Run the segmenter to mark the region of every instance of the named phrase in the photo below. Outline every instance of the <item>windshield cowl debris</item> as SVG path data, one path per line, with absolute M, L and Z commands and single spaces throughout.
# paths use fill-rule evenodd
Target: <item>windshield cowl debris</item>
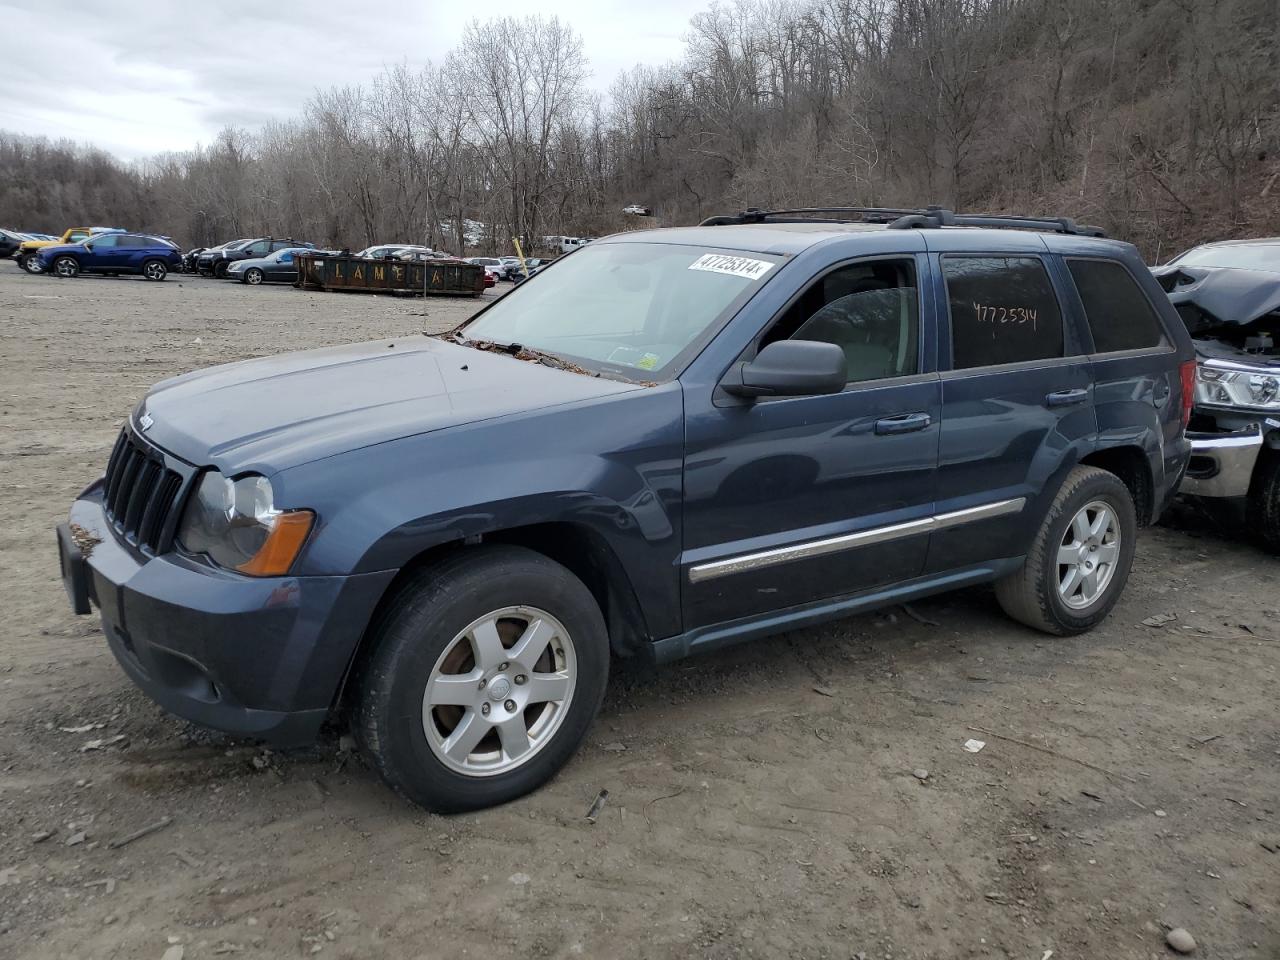
M 466 338 L 455 332 L 433 335 L 439 339 L 476 350 L 505 354 L 519 360 L 532 363 L 538 363 L 552 368 L 597 378 L 604 376 L 602 373 L 590 370 L 582 366 L 552 354 L 526 347 L 520 344 L 503 344 L 492 341 Z M 642 381 L 640 385 L 651 386 L 656 385 L 649 381 Z

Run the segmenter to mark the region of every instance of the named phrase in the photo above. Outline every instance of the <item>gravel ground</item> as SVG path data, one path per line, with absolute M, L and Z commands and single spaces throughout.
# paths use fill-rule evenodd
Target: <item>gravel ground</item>
M 468 315 L 477 303 L 302 292 L 173 277 L 168 282 L 30 277 L 0 262 L 0 696 L 0 958 L 410 957 L 1015 958 L 1147 958 L 1167 956 L 1166 930 L 1185 926 L 1203 958 L 1280 958 L 1280 722 L 1275 704 L 1280 656 L 1278 562 L 1216 531 L 1187 509 L 1144 535 L 1126 594 L 1107 624 L 1085 637 L 1052 640 L 1006 621 L 985 588 L 786 635 L 657 670 L 617 664 L 602 715 L 581 752 L 551 784 L 529 798 L 477 815 L 440 818 L 405 805 L 332 736 L 311 749 L 285 755 L 202 731 L 161 712 L 124 679 L 92 618 L 73 617 L 58 579 L 53 530 L 78 490 L 101 472 L 122 418 L 153 381 L 196 367 L 285 350 L 444 329 Z M 123 847 L 110 844 L 168 816 L 172 823 Z M 601 788 L 609 800 L 594 826 L 583 817 Z M 1178 616 L 1160 629 L 1140 623 L 1158 613 Z M 978 754 L 962 749 L 970 737 L 987 742 Z

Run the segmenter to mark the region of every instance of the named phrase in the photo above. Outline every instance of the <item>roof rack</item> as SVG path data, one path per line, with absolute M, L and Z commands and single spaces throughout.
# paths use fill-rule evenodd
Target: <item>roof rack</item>
M 713 216 L 702 221 L 700 226 L 739 225 L 764 223 L 768 219 L 773 222 L 816 223 L 838 223 L 859 222 L 888 224 L 904 216 L 927 212 L 919 209 L 866 207 L 813 207 L 766 211 L 751 207 L 736 215 Z M 858 215 L 859 219 L 855 220 L 850 216 L 826 217 L 822 218 L 811 216 L 815 214 L 829 214 Z
M 958 214 L 946 208 L 932 205 L 922 209 L 859 207 L 805 208 L 771 211 L 750 208 L 737 215 L 711 217 L 701 222 L 702 226 L 758 224 L 768 221 L 779 223 L 845 223 L 854 222 L 886 224 L 890 229 L 925 229 L 958 226 L 1044 231 L 1076 236 L 1107 237 L 1100 227 L 1078 224 L 1068 217 L 1031 217 L 991 214 Z M 816 217 L 812 214 L 841 214 L 858 216 Z

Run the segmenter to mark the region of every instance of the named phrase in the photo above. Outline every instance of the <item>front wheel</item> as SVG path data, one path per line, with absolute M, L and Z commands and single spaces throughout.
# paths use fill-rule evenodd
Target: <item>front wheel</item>
M 1078 466 L 1071 470 L 1051 505 L 1020 570 L 996 582 L 996 596 L 1005 612 L 1014 619 L 1050 634 L 1069 635 L 1087 631 L 1106 617 L 1124 589 L 1133 559 L 1137 531 L 1136 512 L 1130 491 L 1116 475 L 1098 468 Z
M 353 729 L 367 758 L 391 786 L 421 806 L 439 812 L 462 812 L 506 802 L 538 788 L 564 764 L 582 740 L 602 701 L 609 669 L 609 644 L 601 611 L 587 587 L 564 567 L 531 550 L 503 546 L 466 551 L 418 573 L 403 584 L 378 620 L 370 639 L 374 648 L 358 673 Z
M 57 258 L 53 265 L 53 271 L 56 276 L 62 278 L 75 278 L 78 274 L 80 269 L 78 262 L 74 257 L 66 256 Z
M 166 279 L 168 270 L 166 265 L 162 261 L 156 260 L 152 260 L 146 262 L 143 266 L 143 275 L 146 280 L 158 282 Z
M 243 273 L 243 281 L 250 285 L 258 285 L 262 283 L 264 279 L 264 274 L 262 270 L 258 268 L 250 268 Z
M 226 277 L 228 266 L 227 262 L 218 262 L 213 265 L 212 272 L 213 276 L 218 279 L 222 279 Z
M 1280 554 L 1280 457 L 1265 448 L 1255 470 L 1248 497 L 1247 508 L 1248 526 L 1261 546 L 1270 552 Z
M 42 273 L 43 270 L 38 259 L 33 255 L 18 257 L 19 266 L 25 271 L 34 275 Z

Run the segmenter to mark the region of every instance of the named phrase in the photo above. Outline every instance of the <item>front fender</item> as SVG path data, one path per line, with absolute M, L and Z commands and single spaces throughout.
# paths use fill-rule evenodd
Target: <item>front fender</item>
M 677 384 L 667 384 L 577 406 L 561 406 L 405 438 L 295 467 L 273 476 L 279 502 L 316 509 L 318 524 L 300 562 L 300 575 L 327 575 L 400 569 L 429 548 L 535 524 L 571 523 L 596 533 L 616 555 L 656 636 L 679 632 L 679 575 L 682 425 L 682 402 Z

